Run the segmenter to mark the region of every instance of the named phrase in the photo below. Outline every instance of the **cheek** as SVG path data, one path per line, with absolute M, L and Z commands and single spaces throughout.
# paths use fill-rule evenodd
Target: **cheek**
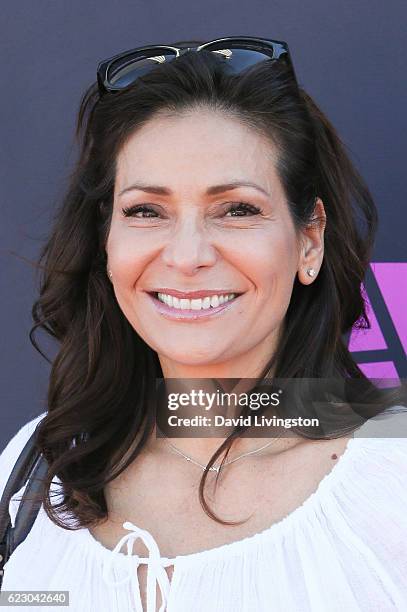
M 150 246 L 149 248 L 145 240 L 144 249 L 142 240 L 135 240 L 130 231 L 113 229 L 108 239 L 107 248 L 109 267 L 112 271 L 116 286 L 121 286 L 123 290 L 127 287 L 133 286 L 148 264 L 148 262 L 151 258 L 151 239 L 149 240 Z
M 245 250 L 244 260 L 246 268 L 251 270 L 251 277 L 259 289 L 269 294 L 279 293 L 283 296 L 291 293 L 293 283 L 297 269 L 298 261 L 296 241 L 294 235 L 290 232 L 276 231 L 269 233 L 262 238 L 260 237 Z

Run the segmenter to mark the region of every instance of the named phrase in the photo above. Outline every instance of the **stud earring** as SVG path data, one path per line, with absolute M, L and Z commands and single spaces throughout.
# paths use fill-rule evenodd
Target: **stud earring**
M 306 271 L 308 275 L 308 276 L 313 277 L 314 277 L 316 273 L 314 268 L 310 268 Z
M 111 281 L 112 278 L 112 273 L 109 269 L 108 271 L 108 276 Z

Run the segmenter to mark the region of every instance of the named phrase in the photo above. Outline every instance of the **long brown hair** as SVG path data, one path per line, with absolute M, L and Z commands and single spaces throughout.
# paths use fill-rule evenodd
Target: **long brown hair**
M 333 126 L 304 89 L 298 87 L 283 62 L 254 66 L 244 75 L 227 75 L 210 52 L 188 53 L 156 69 L 121 92 L 100 97 L 95 83 L 86 91 L 81 102 L 76 131 L 81 150 L 66 195 L 56 212 L 50 235 L 37 261 L 41 272 L 39 295 L 32 308 L 34 324 L 30 332 L 31 343 L 47 359 L 33 336 L 40 328 L 58 341 L 59 350 L 52 364 L 47 398 L 48 412 L 38 428 L 38 447 L 49 463 L 43 502 L 48 516 L 58 525 L 65 528 L 88 526 L 108 516 L 103 487 L 117 476 L 137 457 L 154 428 L 154 408 L 151 403 L 153 385 L 162 372 L 156 353 L 138 336 L 119 307 L 107 275 L 105 246 L 111 218 L 117 154 L 127 138 L 163 109 L 176 113 L 202 106 L 227 112 L 271 140 L 278 150 L 277 169 L 296 228 L 312 223 L 316 196 L 322 199 L 327 215 L 324 260 L 316 281 L 306 287 L 296 279 L 285 319 L 285 332 L 262 377 L 273 367 L 276 378 L 307 378 L 338 377 L 366 379 L 349 352 L 343 337 L 356 322 L 361 327 L 369 327 L 361 286 L 368 265 L 377 224 L 377 212 L 369 190 L 351 162 Z M 51 503 L 49 488 L 55 475 L 62 481 L 64 494 L 59 503 Z M 223 450 L 228 452 L 240 430 L 236 429 L 215 453 L 208 465 L 212 465 Z M 209 509 L 204 498 L 205 471 L 199 489 L 200 501 L 209 517 L 228 525 Z M 62 515 L 67 512 L 74 521 L 66 522 Z

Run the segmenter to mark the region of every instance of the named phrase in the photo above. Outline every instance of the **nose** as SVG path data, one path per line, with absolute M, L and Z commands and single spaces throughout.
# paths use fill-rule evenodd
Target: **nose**
M 208 228 L 204 228 L 204 223 L 200 220 L 188 216 L 177 223 L 177 227 L 172 234 L 162 251 L 162 259 L 167 266 L 174 268 L 186 275 L 194 274 L 197 269 L 201 267 L 213 266 L 217 258 L 217 254 L 216 249 L 212 242 Z

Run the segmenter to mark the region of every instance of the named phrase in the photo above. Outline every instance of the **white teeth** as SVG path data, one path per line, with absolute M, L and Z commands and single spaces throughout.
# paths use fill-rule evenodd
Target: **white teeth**
M 159 300 L 163 302 L 170 307 L 177 309 L 199 310 L 204 309 L 214 308 L 235 298 L 237 294 L 207 296 L 203 298 L 193 299 L 180 299 L 170 295 L 161 293 L 157 294 Z
M 191 299 L 190 301 L 190 305 L 191 309 L 196 310 L 200 310 L 202 305 L 202 299 Z M 187 299 L 186 301 L 188 301 Z

